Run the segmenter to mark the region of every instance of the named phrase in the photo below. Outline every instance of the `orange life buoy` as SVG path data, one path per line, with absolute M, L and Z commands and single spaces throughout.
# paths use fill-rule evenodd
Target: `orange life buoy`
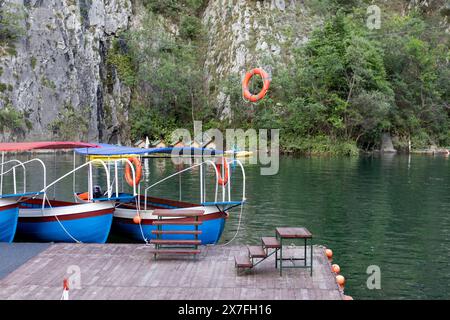
M 216 169 L 218 173 L 218 184 L 223 186 L 227 184 L 229 179 L 229 166 L 226 159 L 223 156 L 222 159 L 221 158 L 220 163 L 216 163 Z M 222 165 L 224 165 L 224 177 L 222 177 Z
M 128 160 L 134 165 L 135 169 L 135 181 L 133 181 L 133 177 L 131 169 L 129 162 L 126 162 L 125 171 L 125 178 L 127 183 L 131 186 L 138 185 L 142 177 L 142 166 L 140 160 L 137 158 L 129 158 Z
M 251 102 L 256 102 L 264 98 L 269 88 L 270 84 L 270 77 L 267 72 L 260 68 L 255 68 L 246 74 L 242 84 L 243 94 L 245 99 Z M 251 79 L 255 74 L 257 74 L 261 76 L 263 80 L 263 87 L 261 91 L 256 95 L 252 95 L 249 90 L 249 83 Z

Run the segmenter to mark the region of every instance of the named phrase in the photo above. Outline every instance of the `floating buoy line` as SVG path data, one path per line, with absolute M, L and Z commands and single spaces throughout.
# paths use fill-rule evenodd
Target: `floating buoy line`
M 353 300 L 353 297 L 344 294 L 344 289 L 346 281 L 345 277 L 341 274 L 341 269 L 339 265 L 337 264 L 331 264 L 333 260 L 333 252 L 331 249 L 327 248 L 325 250 L 325 255 L 331 265 L 331 272 L 335 275 L 335 279 L 337 284 L 343 295 L 343 300 Z

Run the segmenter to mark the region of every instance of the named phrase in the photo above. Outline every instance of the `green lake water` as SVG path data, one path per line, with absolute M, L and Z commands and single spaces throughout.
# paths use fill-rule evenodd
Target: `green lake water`
M 392 155 L 379 157 L 339 158 L 307 158 L 281 157 L 279 174 L 272 176 L 262 176 L 258 165 L 245 165 L 247 180 L 247 202 L 244 208 L 240 230 L 234 242 L 242 244 L 257 244 L 261 236 L 274 235 L 274 228 L 278 226 L 306 226 L 313 234 L 315 243 L 330 247 L 334 252 L 334 262 L 340 264 L 343 275 L 347 278 L 346 293 L 357 299 L 450 299 L 450 160 L 442 157 Z M 155 182 L 177 170 L 169 159 L 149 159 L 146 164 L 149 174 L 145 178 L 147 184 Z M 48 168 L 48 181 L 70 170 L 74 163 L 70 154 L 56 156 L 56 166 L 53 155 L 41 155 Z M 198 200 L 198 170 L 192 174 L 183 174 L 181 182 L 183 200 Z M 155 196 L 163 196 L 175 199 L 179 197 L 179 179 L 175 178 L 164 183 L 150 193 Z M 365 284 L 369 275 L 365 271 L 373 264 L 381 268 L 381 290 L 369 290 Z M 73 180 L 68 178 L 56 188 L 49 191 L 49 195 L 72 200 Z M 225 242 L 233 237 L 238 226 L 239 209 L 233 209 L 221 240 Z M 42 183 L 42 170 L 37 166 L 32 166 L 32 175 L 27 182 L 28 190 L 38 189 Z M 75 182 L 77 191 L 87 189 L 86 170 L 79 173 Z M 236 167 L 233 171 L 236 189 L 232 192 L 237 198 L 239 194 L 239 171 Z M 5 182 L 4 194 L 13 187 L 9 177 Z M 99 184 L 105 180 L 97 167 L 95 171 Z M 127 240 L 112 236 L 110 242 L 119 242 Z M 213 194 L 212 183 L 206 194 Z M 84 159 L 78 158 L 76 162 L 81 163 Z

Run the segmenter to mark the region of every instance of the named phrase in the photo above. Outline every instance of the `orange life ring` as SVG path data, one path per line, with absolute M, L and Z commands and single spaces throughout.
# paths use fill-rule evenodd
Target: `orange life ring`
M 133 181 L 133 177 L 131 169 L 129 162 L 126 162 L 125 171 L 125 178 L 127 183 L 132 187 L 135 185 L 137 186 L 141 180 L 142 176 L 142 166 L 140 161 L 138 158 L 132 157 L 134 158 L 128 158 L 129 161 L 134 165 L 135 169 L 135 181 Z
M 269 88 L 270 84 L 270 77 L 267 72 L 260 68 L 255 68 L 246 74 L 242 84 L 243 94 L 244 98 L 249 101 L 252 102 L 256 102 L 264 98 Z M 263 87 L 261 91 L 256 95 L 252 95 L 249 90 L 249 83 L 251 79 L 255 74 L 257 74 L 261 76 L 263 80 Z
M 216 163 L 216 169 L 218 173 L 218 184 L 223 186 L 227 184 L 229 179 L 229 166 L 226 159 L 223 157 L 222 156 L 221 163 Z M 224 165 L 224 177 L 222 177 L 222 165 Z

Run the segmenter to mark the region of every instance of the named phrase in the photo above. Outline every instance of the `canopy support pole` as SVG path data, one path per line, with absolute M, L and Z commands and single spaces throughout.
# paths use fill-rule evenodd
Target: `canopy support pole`
M 4 194 L 3 193 L 3 180 L 4 164 L 3 166 L 5 156 L 5 152 L 3 150 L 2 154 L 1 163 L 2 161 L 1 165 L 1 169 L 0 184 L 0 195 Z

